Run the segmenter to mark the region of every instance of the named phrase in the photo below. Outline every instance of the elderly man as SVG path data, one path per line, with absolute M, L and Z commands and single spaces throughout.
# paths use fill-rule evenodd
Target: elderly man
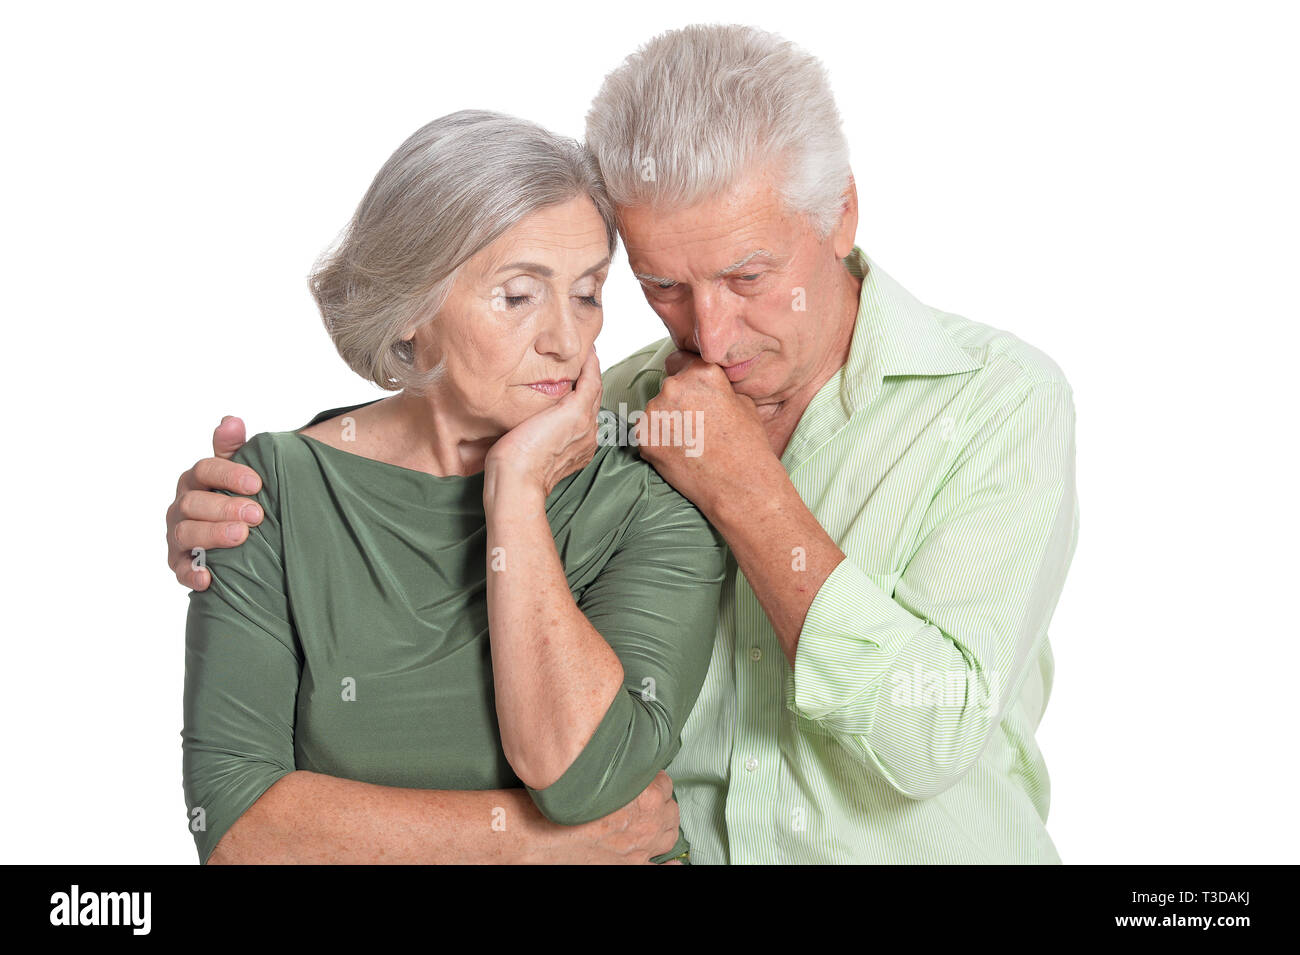
M 730 552 L 712 664 L 670 772 L 694 863 L 866 862 L 1059 863 L 1047 830 L 1049 778 L 1034 739 L 1051 687 L 1053 665 L 1047 632 L 1077 541 L 1072 389 L 1052 359 L 1009 333 L 928 307 L 911 296 L 855 245 L 857 197 L 838 114 L 819 62 L 772 34 L 742 26 L 691 26 L 653 39 L 607 78 L 588 115 L 587 135 L 615 203 L 630 265 L 670 335 L 610 368 L 604 375 L 606 408 L 648 412 L 635 433 L 643 456 L 720 530 Z M 246 469 L 210 458 L 183 476 L 168 522 L 173 566 L 184 583 L 206 585 L 189 570 L 190 547 L 223 545 L 221 520 L 238 521 L 240 501 L 202 489 L 247 490 L 233 480 Z M 647 425 L 656 412 L 693 416 L 705 429 L 691 442 L 664 440 Z M 222 458 L 239 444 L 220 434 Z M 640 823 L 624 819 L 605 827 L 630 830 Z

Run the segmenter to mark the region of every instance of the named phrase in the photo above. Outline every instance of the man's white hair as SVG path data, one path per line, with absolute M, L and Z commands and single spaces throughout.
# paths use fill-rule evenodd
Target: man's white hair
M 679 209 L 723 193 L 754 166 L 776 162 L 781 192 L 789 211 L 807 215 L 820 236 L 825 237 L 840 219 L 843 195 L 850 178 L 849 153 L 826 73 L 819 61 L 789 41 L 748 25 L 694 25 L 660 34 L 632 54 L 606 78 L 586 117 L 586 142 L 597 158 L 611 198 L 616 205 Z

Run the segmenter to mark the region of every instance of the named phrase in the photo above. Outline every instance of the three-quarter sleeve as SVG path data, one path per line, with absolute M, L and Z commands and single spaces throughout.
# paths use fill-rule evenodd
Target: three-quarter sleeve
M 301 661 L 289 614 L 283 565 L 274 444 L 269 434 L 259 434 L 238 451 L 233 459 L 252 467 L 262 477 L 262 490 L 254 497 L 265 512 L 262 523 L 250 529 L 246 542 L 235 548 L 208 551 L 205 556 L 212 580 L 206 592 L 191 592 L 186 629 L 183 749 L 183 783 L 191 830 L 201 862 L 205 864 L 226 831 L 277 780 L 294 770 L 294 719 Z
M 539 808 L 551 821 L 574 825 L 600 818 L 632 802 L 673 758 L 680 744 L 680 731 L 701 689 L 711 655 L 725 560 L 723 540 L 695 507 L 646 465 L 643 507 L 606 565 L 577 601 L 580 610 L 616 653 L 624 670 L 624 689 L 617 694 L 587 745 L 557 781 L 542 790 L 527 789 Z

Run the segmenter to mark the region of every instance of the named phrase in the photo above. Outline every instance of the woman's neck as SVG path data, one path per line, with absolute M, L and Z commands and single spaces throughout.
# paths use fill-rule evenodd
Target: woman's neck
M 402 392 L 344 415 L 324 421 L 303 430 L 305 434 L 339 449 L 394 465 L 439 476 L 470 476 L 483 471 L 486 454 L 500 436 L 481 426 L 476 432 L 473 423 L 445 411 L 452 402 L 439 401 L 436 394 L 418 395 Z
M 485 423 L 469 420 L 447 409 L 455 407 L 455 402 L 439 401 L 437 394 L 419 395 L 403 392 L 391 399 L 393 407 L 389 413 L 392 421 L 390 431 L 398 448 L 420 464 L 404 464 L 442 476 L 469 476 L 483 471 L 487 454 L 501 435 Z

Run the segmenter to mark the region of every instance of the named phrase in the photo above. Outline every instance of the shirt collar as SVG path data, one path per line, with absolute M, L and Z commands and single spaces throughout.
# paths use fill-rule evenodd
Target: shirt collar
M 840 396 L 849 415 L 868 404 L 878 393 L 884 377 L 898 375 L 945 375 L 977 370 L 982 366 L 956 344 L 930 308 L 921 303 L 889 276 L 857 246 L 843 261 L 853 275 L 863 280 L 848 362 L 844 365 Z

